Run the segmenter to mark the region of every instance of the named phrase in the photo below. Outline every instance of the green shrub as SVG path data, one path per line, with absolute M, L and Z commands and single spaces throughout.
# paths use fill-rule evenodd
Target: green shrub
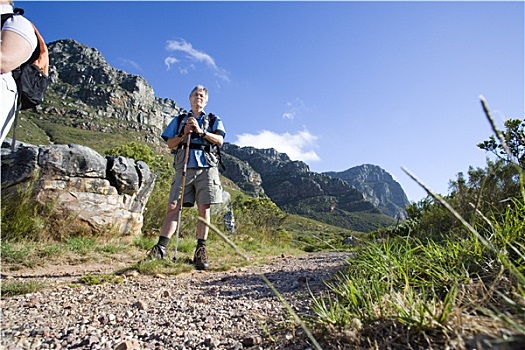
M 274 243 L 278 242 L 282 244 L 289 244 L 291 241 L 291 236 L 283 226 L 286 219 L 287 215 L 280 210 L 279 207 L 268 198 L 255 198 L 241 195 L 237 195 L 232 201 L 232 207 L 236 221 L 236 231 L 238 235 L 246 235 L 259 238 L 262 243 Z

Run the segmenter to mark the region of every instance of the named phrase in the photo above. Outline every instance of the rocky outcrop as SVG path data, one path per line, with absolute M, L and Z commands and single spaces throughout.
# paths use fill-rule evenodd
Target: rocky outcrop
M 86 224 L 96 232 L 102 229 L 116 228 L 120 233 L 134 235 L 140 233 L 143 223 L 142 214 L 155 183 L 155 176 L 144 162 L 122 157 L 104 157 L 91 149 L 80 145 L 63 145 L 37 146 L 17 142 L 17 146 L 13 154 L 10 148 L 1 148 L 1 180 L 2 192 L 16 192 L 20 186 L 33 186 L 34 199 L 42 203 L 55 203 L 56 211 L 81 223 Z M 10 147 L 9 142 L 4 142 L 4 146 Z
M 310 171 L 308 165 L 300 161 L 292 161 L 285 153 L 280 153 L 273 149 L 258 149 L 251 147 L 240 147 L 226 142 L 223 146 L 224 152 L 245 162 L 261 176 L 261 183 L 265 193 L 279 206 L 299 208 L 298 201 L 322 197 L 332 197 L 333 201 L 326 201 L 328 206 L 321 210 L 326 211 L 331 211 L 338 207 L 343 210 L 354 211 L 362 211 L 375 209 L 370 203 L 365 202 L 361 193 L 339 179 L 316 173 Z

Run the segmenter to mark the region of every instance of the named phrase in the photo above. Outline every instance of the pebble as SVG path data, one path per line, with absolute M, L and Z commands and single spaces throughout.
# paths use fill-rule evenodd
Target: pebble
M 301 335 L 296 324 L 292 340 L 289 325 L 292 317 L 259 275 L 264 274 L 303 320 L 311 311 L 311 294 L 326 290 L 324 280 L 346 264 L 349 255 L 345 253 L 313 253 L 302 257 L 279 257 L 267 265 L 246 267 L 227 271 L 207 271 L 203 273 L 188 272 L 175 276 L 152 276 L 131 274 L 121 284 L 81 285 L 69 288 L 54 286 L 36 293 L 2 298 L 2 326 L 0 336 L 0 350 L 51 349 L 130 350 L 147 349 L 194 350 L 217 349 L 277 349 L 288 341 L 287 349 L 311 349 L 306 337 Z M 278 341 L 284 342 L 280 346 L 276 345 Z

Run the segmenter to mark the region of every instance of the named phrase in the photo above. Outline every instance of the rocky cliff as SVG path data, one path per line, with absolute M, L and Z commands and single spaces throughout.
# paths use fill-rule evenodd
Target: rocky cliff
M 405 209 L 410 203 L 400 184 L 394 180 L 392 176 L 383 169 L 376 165 L 366 164 L 357 166 L 341 172 L 325 172 L 326 175 L 339 178 L 345 181 L 349 184 L 363 193 L 365 199 L 371 203 L 383 213 L 392 217 L 400 219 L 406 219 L 406 213 Z
M 273 149 L 259 149 L 251 147 L 241 147 L 229 143 L 225 143 L 222 150 L 231 158 L 223 174 L 234 181 L 242 188 L 253 192 L 253 188 L 263 187 L 258 192 L 263 193 L 272 199 L 279 207 L 288 212 L 309 217 L 321 221 L 357 230 L 368 231 L 372 230 L 380 224 L 391 224 L 395 221 L 384 217 L 397 218 L 404 218 L 406 214 L 404 208 L 390 204 L 391 195 L 383 191 L 378 184 L 375 192 L 365 193 L 362 189 L 368 189 L 367 184 L 355 186 L 336 176 L 311 172 L 307 164 L 300 161 L 292 161 L 285 153 L 280 153 Z M 377 176 L 387 179 L 389 174 L 377 166 L 369 171 L 369 177 L 373 178 L 372 174 L 377 172 Z M 390 189 L 391 184 L 386 184 L 383 189 Z M 250 178 L 258 179 L 254 182 L 250 181 Z M 246 189 L 246 183 L 251 187 Z M 402 196 L 406 197 L 401 189 Z M 357 178 L 358 182 L 363 178 Z
M 139 131 L 143 137 L 143 141 L 157 146 L 161 143 L 158 135 L 174 116 L 179 114 L 181 109 L 174 100 L 155 97 L 153 88 L 148 84 L 144 78 L 121 71 L 110 66 L 98 50 L 81 44 L 71 39 L 62 39 L 48 44 L 50 59 L 50 76 L 51 82 L 46 97 L 46 102 L 41 108 L 40 114 L 47 119 L 77 128 L 108 133 L 117 130 L 121 132 L 128 130 Z

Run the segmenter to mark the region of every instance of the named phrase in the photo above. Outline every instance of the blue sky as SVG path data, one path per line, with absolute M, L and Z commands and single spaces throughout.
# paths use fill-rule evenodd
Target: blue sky
M 449 181 L 459 172 L 467 172 L 469 165 L 484 167 L 487 154 L 475 145 L 491 136 L 491 130 L 481 108 L 479 96 L 485 97 L 498 124 L 502 126 L 505 119 L 524 118 L 525 107 L 524 76 L 524 2 L 479 2 L 465 1 L 437 2 L 337 1 L 333 2 L 263 1 L 206 2 L 158 1 L 89 1 L 16 1 L 15 6 L 24 8 L 27 17 L 35 23 L 47 42 L 69 38 L 99 50 L 111 65 L 132 74 L 143 76 L 153 88 L 157 97 L 171 98 L 184 108 L 189 108 L 188 95 L 193 86 L 203 83 L 211 92 L 207 110 L 222 116 L 227 130 L 226 141 L 242 146 L 272 147 L 296 160 L 302 160 L 315 172 L 342 171 L 361 164 L 375 164 L 386 170 L 400 183 L 411 201 L 421 200 L 427 194 L 400 169 L 404 166 L 437 193 L 447 194 Z

